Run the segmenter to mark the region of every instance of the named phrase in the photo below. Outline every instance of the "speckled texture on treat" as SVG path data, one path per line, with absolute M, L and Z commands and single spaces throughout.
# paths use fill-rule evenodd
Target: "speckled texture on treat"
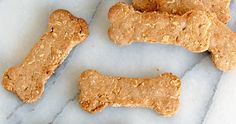
M 235 68 L 236 66 L 236 33 L 230 30 L 226 25 L 215 18 L 213 18 L 215 16 L 212 16 L 212 21 L 213 23 L 211 27 L 212 36 L 211 37 L 210 43 L 209 52 L 211 52 L 211 56 L 214 64 L 215 64 L 217 68 L 223 71 L 229 71 Z
M 179 102 L 181 81 L 178 77 L 170 73 L 166 73 L 159 76 L 155 78 L 134 78 L 118 77 L 106 76 L 94 70 L 87 70 L 81 74 L 79 84 L 80 93 L 79 102 L 82 108 L 86 111 L 91 113 L 95 113 L 103 110 L 106 106 L 121 107 L 121 106 L 128 107 L 146 107 L 154 110 L 165 116 L 169 116 L 174 115 L 177 111 L 179 107 Z
M 142 11 L 159 11 L 177 14 L 179 14 L 181 15 L 191 10 L 205 10 L 210 11 L 216 14 L 219 20 L 220 20 L 224 23 L 226 23 L 228 22 L 230 18 L 230 14 L 229 10 L 230 0 L 133 0 L 133 5 L 135 9 Z
M 211 21 L 207 15 L 204 11 L 191 11 L 181 16 L 177 15 L 167 14 L 169 13 L 147 12 L 143 12 L 135 11 L 133 7 L 122 3 L 118 3 L 113 6 L 109 9 L 108 17 L 111 23 L 108 33 L 111 40 L 117 44 L 121 45 L 125 45 L 129 44 L 133 42 L 156 42 L 164 44 L 172 44 L 184 47 L 190 51 L 195 52 L 202 52 L 208 50 L 210 42 L 209 39 L 210 35 L 209 28 L 211 25 Z
M 181 46 L 193 52 L 202 52 L 207 49 L 211 54 L 212 59 L 217 68 L 223 71 L 230 71 L 236 67 L 236 43 L 235 36 L 236 38 L 236 33 L 232 31 L 222 22 L 218 19 L 214 13 L 209 12 L 197 11 L 193 10 L 181 16 L 176 16 L 164 13 L 152 12 L 143 12 L 143 13 L 136 11 L 130 6 L 126 5 L 122 3 L 118 3 L 111 8 L 108 15 L 111 23 L 111 26 L 109 30 L 109 35 L 111 40 L 118 44 L 123 45 L 138 41 L 151 42 L 157 42 L 167 44 L 173 44 Z M 183 24 L 185 30 L 181 29 Z M 178 24 L 177 27 L 173 25 Z M 190 21 L 189 17 L 193 20 Z M 192 23 L 195 26 L 191 26 Z M 199 30 L 195 30 L 199 28 Z
M 18 65 L 7 70 L 4 75 L 3 79 L 3 83 L 4 88 L 12 92 L 16 93 L 23 102 L 29 103 L 34 102 L 38 100 L 42 94 L 44 90 L 44 85 L 49 77 L 53 74 L 54 70 L 60 65 L 69 53 L 72 48 L 86 39 L 89 33 L 88 30 L 88 26 L 86 22 L 82 18 L 78 18 L 74 16 L 69 12 L 65 10 L 56 10 L 50 15 L 48 25 L 48 31 L 45 33 L 31 50 L 27 57 L 25 59 L 22 64 Z

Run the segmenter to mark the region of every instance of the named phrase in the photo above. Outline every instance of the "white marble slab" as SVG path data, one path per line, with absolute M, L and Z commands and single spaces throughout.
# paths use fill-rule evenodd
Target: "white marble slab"
M 234 105 L 235 101 L 229 104 L 231 98 L 236 99 L 236 88 L 234 84 L 236 74 L 233 72 L 223 74 L 214 67 L 207 53 L 197 54 L 191 53 L 180 47 L 168 45 L 137 43 L 124 47 L 119 47 L 113 44 L 109 39 L 107 35 L 107 29 L 109 25 L 107 18 L 107 13 L 109 8 L 119 0 L 27 0 L 18 1 L 14 0 L 0 0 L 0 75 L 2 75 L 6 69 L 21 62 L 28 52 L 46 29 L 47 25 L 47 19 L 50 12 L 58 8 L 62 8 L 67 9 L 77 16 L 83 17 L 88 21 L 90 28 L 90 35 L 86 42 L 80 45 L 73 50 L 70 55 L 62 65 L 50 79 L 47 83 L 45 92 L 41 99 L 37 103 L 31 104 L 24 104 L 13 94 L 6 91 L 0 85 L 0 124 L 63 124 L 111 124 L 170 124 L 199 124 L 204 123 L 208 124 L 223 123 L 225 119 L 229 123 L 234 123 L 233 116 L 227 116 L 227 113 L 233 113 L 236 108 Z M 80 73 L 87 69 L 96 69 L 104 73 L 109 75 L 137 77 L 152 77 L 164 72 L 172 72 L 178 75 L 182 78 L 182 84 L 181 107 L 176 116 L 169 118 L 165 118 L 148 109 L 138 108 L 114 108 L 108 107 L 103 112 L 92 115 L 83 111 L 79 106 L 77 99 L 78 91 L 77 84 Z M 228 25 L 236 31 L 235 18 Z M 222 116 L 222 121 L 216 121 Z M 232 2 L 232 6 L 236 4 Z M 236 10 L 232 8 L 232 12 Z M 226 108 L 221 106 L 227 106 Z

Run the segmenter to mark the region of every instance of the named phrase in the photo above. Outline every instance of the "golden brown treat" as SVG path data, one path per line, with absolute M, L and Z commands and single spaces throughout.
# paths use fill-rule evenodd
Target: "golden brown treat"
M 8 69 L 4 75 L 3 80 L 3 84 L 4 88 L 12 92 L 16 93 L 23 102 L 29 103 L 34 102 L 38 100 L 42 94 L 44 90 L 44 85 L 48 78 L 52 75 L 54 71 L 63 61 L 69 53 L 74 46 L 80 43 L 86 39 L 89 33 L 88 30 L 88 26 L 85 20 L 76 17 L 72 15 L 66 10 L 56 10 L 50 15 L 48 25 L 48 31 L 41 37 L 39 41 L 32 49 L 28 55 L 23 62 L 23 63 L 15 67 Z
M 179 107 L 180 101 L 179 103 L 181 81 L 178 77 L 170 73 L 166 73 L 159 76 L 155 78 L 134 78 L 118 77 L 106 76 L 101 74 L 94 70 L 87 70 L 81 74 L 79 84 L 80 93 L 79 102 L 82 108 L 86 111 L 92 113 L 98 112 L 108 106 L 119 107 L 123 106 L 126 107 L 146 107 L 154 110 L 165 116 L 169 116 L 174 115 L 177 111 Z
M 123 45 L 138 41 L 151 42 L 158 42 L 168 44 L 175 44 L 186 48 L 191 51 L 196 52 L 202 52 L 207 49 L 211 52 L 212 59 L 217 68 L 223 71 L 229 71 L 236 67 L 236 33 L 230 30 L 223 22 L 219 21 L 215 15 L 209 12 L 197 11 L 191 11 L 187 13 L 182 16 L 175 16 L 163 13 L 153 12 L 143 12 L 143 13 L 136 11 L 130 6 L 126 5 L 122 3 L 118 3 L 111 8 L 109 12 L 109 19 L 112 24 L 109 30 L 109 36 L 115 43 Z M 176 20 L 178 19 L 178 23 L 172 20 Z M 172 26 L 177 24 L 180 26 Z M 204 44 L 205 43 L 204 47 L 200 47 Z M 183 29 L 181 26 L 184 24 Z M 190 25 L 194 24 L 194 26 Z
M 166 13 L 150 12 L 143 12 L 135 11 L 132 6 L 129 6 L 123 3 L 118 3 L 112 7 L 109 11 L 108 15 L 111 25 L 108 32 L 111 40 L 117 44 L 121 45 L 125 45 L 129 44 L 133 42 L 156 42 L 164 44 L 172 44 L 184 47 L 190 51 L 195 52 L 202 52 L 208 50 L 210 42 L 209 39 L 210 35 L 209 29 L 211 25 L 211 21 L 207 15 L 204 11 L 191 11 L 181 16 Z
M 226 23 L 229 21 L 230 17 L 230 13 L 229 8 L 230 0 L 133 0 L 133 5 L 135 9 L 142 11 L 158 11 L 165 12 L 182 15 L 191 10 L 203 10 L 210 11 L 216 14 L 219 20 L 220 20 L 224 23 Z
M 217 68 L 223 71 L 229 71 L 235 68 L 236 66 L 236 33 L 230 30 L 226 25 L 215 18 L 212 18 L 213 25 L 211 27 L 212 34 L 210 42 L 209 52 L 211 52 L 211 56 L 213 61 Z

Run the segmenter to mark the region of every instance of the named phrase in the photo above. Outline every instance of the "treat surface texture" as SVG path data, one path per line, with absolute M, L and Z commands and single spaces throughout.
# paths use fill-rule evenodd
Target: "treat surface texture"
M 128 107 L 144 107 L 152 109 L 164 116 L 169 116 L 174 115 L 177 111 L 179 107 L 180 87 L 181 83 L 178 77 L 170 73 L 166 73 L 154 78 L 136 78 L 118 77 L 106 76 L 94 70 L 87 70 L 81 74 L 79 84 L 80 94 L 79 98 L 79 102 L 82 108 L 86 111 L 91 113 L 95 113 L 103 110 L 106 106 L 121 107 L 121 106 Z
M 78 18 L 74 16 L 69 12 L 65 10 L 60 9 L 55 11 L 50 15 L 48 23 L 48 30 L 42 35 L 40 39 L 31 50 L 22 63 L 14 67 L 9 68 L 5 73 L 3 79 L 3 85 L 5 89 L 12 92 L 17 94 L 22 101 L 26 103 L 30 103 L 34 102 L 38 100 L 42 94 L 44 90 L 44 86 L 48 78 L 53 74 L 55 69 L 60 65 L 67 56 L 73 47 L 86 39 L 89 33 L 88 30 L 88 26 L 86 22 L 82 18 Z
M 235 68 L 236 66 L 236 33 L 231 30 L 223 23 L 218 20 L 212 16 L 212 23 L 213 21 L 211 28 L 212 36 L 211 34 L 210 42 L 209 51 L 211 54 L 212 59 L 217 68 L 223 71 L 229 71 Z
M 196 10 L 209 11 L 216 14 L 219 20 L 223 22 L 223 23 L 227 23 L 230 19 L 230 12 L 229 10 L 230 0 L 133 0 L 133 5 L 136 10 L 143 11 L 158 11 L 165 12 L 182 15 L 191 10 Z
M 118 3 L 110 8 L 108 15 L 111 25 L 108 31 L 109 36 L 111 40 L 115 43 L 119 45 L 126 45 L 130 44 L 134 42 L 146 42 L 166 44 L 171 44 L 183 47 L 190 51 L 195 52 L 202 52 L 208 50 L 210 42 L 210 37 L 211 33 L 210 33 L 209 29 L 211 25 L 211 21 L 208 17 L 206 12 L 202 11 L 191 11 L 181 16 L 166 13 L 152 12 L 141 12 L 137 11 L 131 6 L 127 5 L 123 3 Z
M 119 45 L 125 45 L 129 44 L 133 42 L 155 42 L 165 44 L 171 44 L 181 46 L 187 49 L 192 52 L 203 52 L 207 50 L 211 53 L 212 60 L 216 67 L 222 71 L 230 71 L 236 67 L 236 33 L 230 30 L 224 23 L 219 20 L 215 14 L 210 12 L 204 11 L 195 11 L 197 10 L 190 11 L 182 15 L 182 16 L 165 13 L 155 12 L 143 12 L 135 11 L 134 8 L 123 3 L 116 3 L 110 10 L 108 15 L 111 23 L 108 33 L 111 40 L 115 43 Z

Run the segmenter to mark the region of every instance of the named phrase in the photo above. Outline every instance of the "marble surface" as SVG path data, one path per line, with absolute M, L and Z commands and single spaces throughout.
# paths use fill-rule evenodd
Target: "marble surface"
M 107 29 L 109 25 L 107 18 L 108 8 L 119 0 L 20 0 L 0 0 L 0 75 L 3 75 L 4 71 L 8 68 L 17 64 L 21 63 L 24 58 L 32 47 L 38 40 L 47 27 L 47 19 L 50 12 L 58 8 L 62 8 L 70 10 L 74 15 L 82 17 L 89 23 L 90 31 L 90 36 L 84 43 L 76 47 L 62 65 L 58 68 L 53 76 L 47 82 L 45 91 L 40 101 L 33 104 L 24 104 L 13 94 L 8 92 L 0 85 L 0 124 L 98 124 L 194 124 L 220 124 L 224 123 L 231 124 L 235 124 L 236 98 L 236 69 L 230 72 L 224 73 L 215 68 L 210 59 L 208 53 L 195 54 L 191 53 L 180 47 L 168 45 L 141 43 L 137 43 L 124 47 L 119 47 L 113 44 L 109 39 L 107 35 Z M 87 69 L 96 69 L 108 75 L 138 77 L 152 77 L 165 72 L 172 72 L 181 77 L 182 81 L 181 104 L 180 111 L 173 117 L 168 118 L 162 117 L 153 111 L 148 109 L 140 108 L 116 108 L 108 107 L 102 112 L 95 114 L 90 114 L 83 111 L 79 106 L 77 100 L 78 93 L 77 84 L 80 73 Z M 231 1 L 231 13 L 234 18 L 228 24 L 232 30 L 236 31 L 236 1 Z

